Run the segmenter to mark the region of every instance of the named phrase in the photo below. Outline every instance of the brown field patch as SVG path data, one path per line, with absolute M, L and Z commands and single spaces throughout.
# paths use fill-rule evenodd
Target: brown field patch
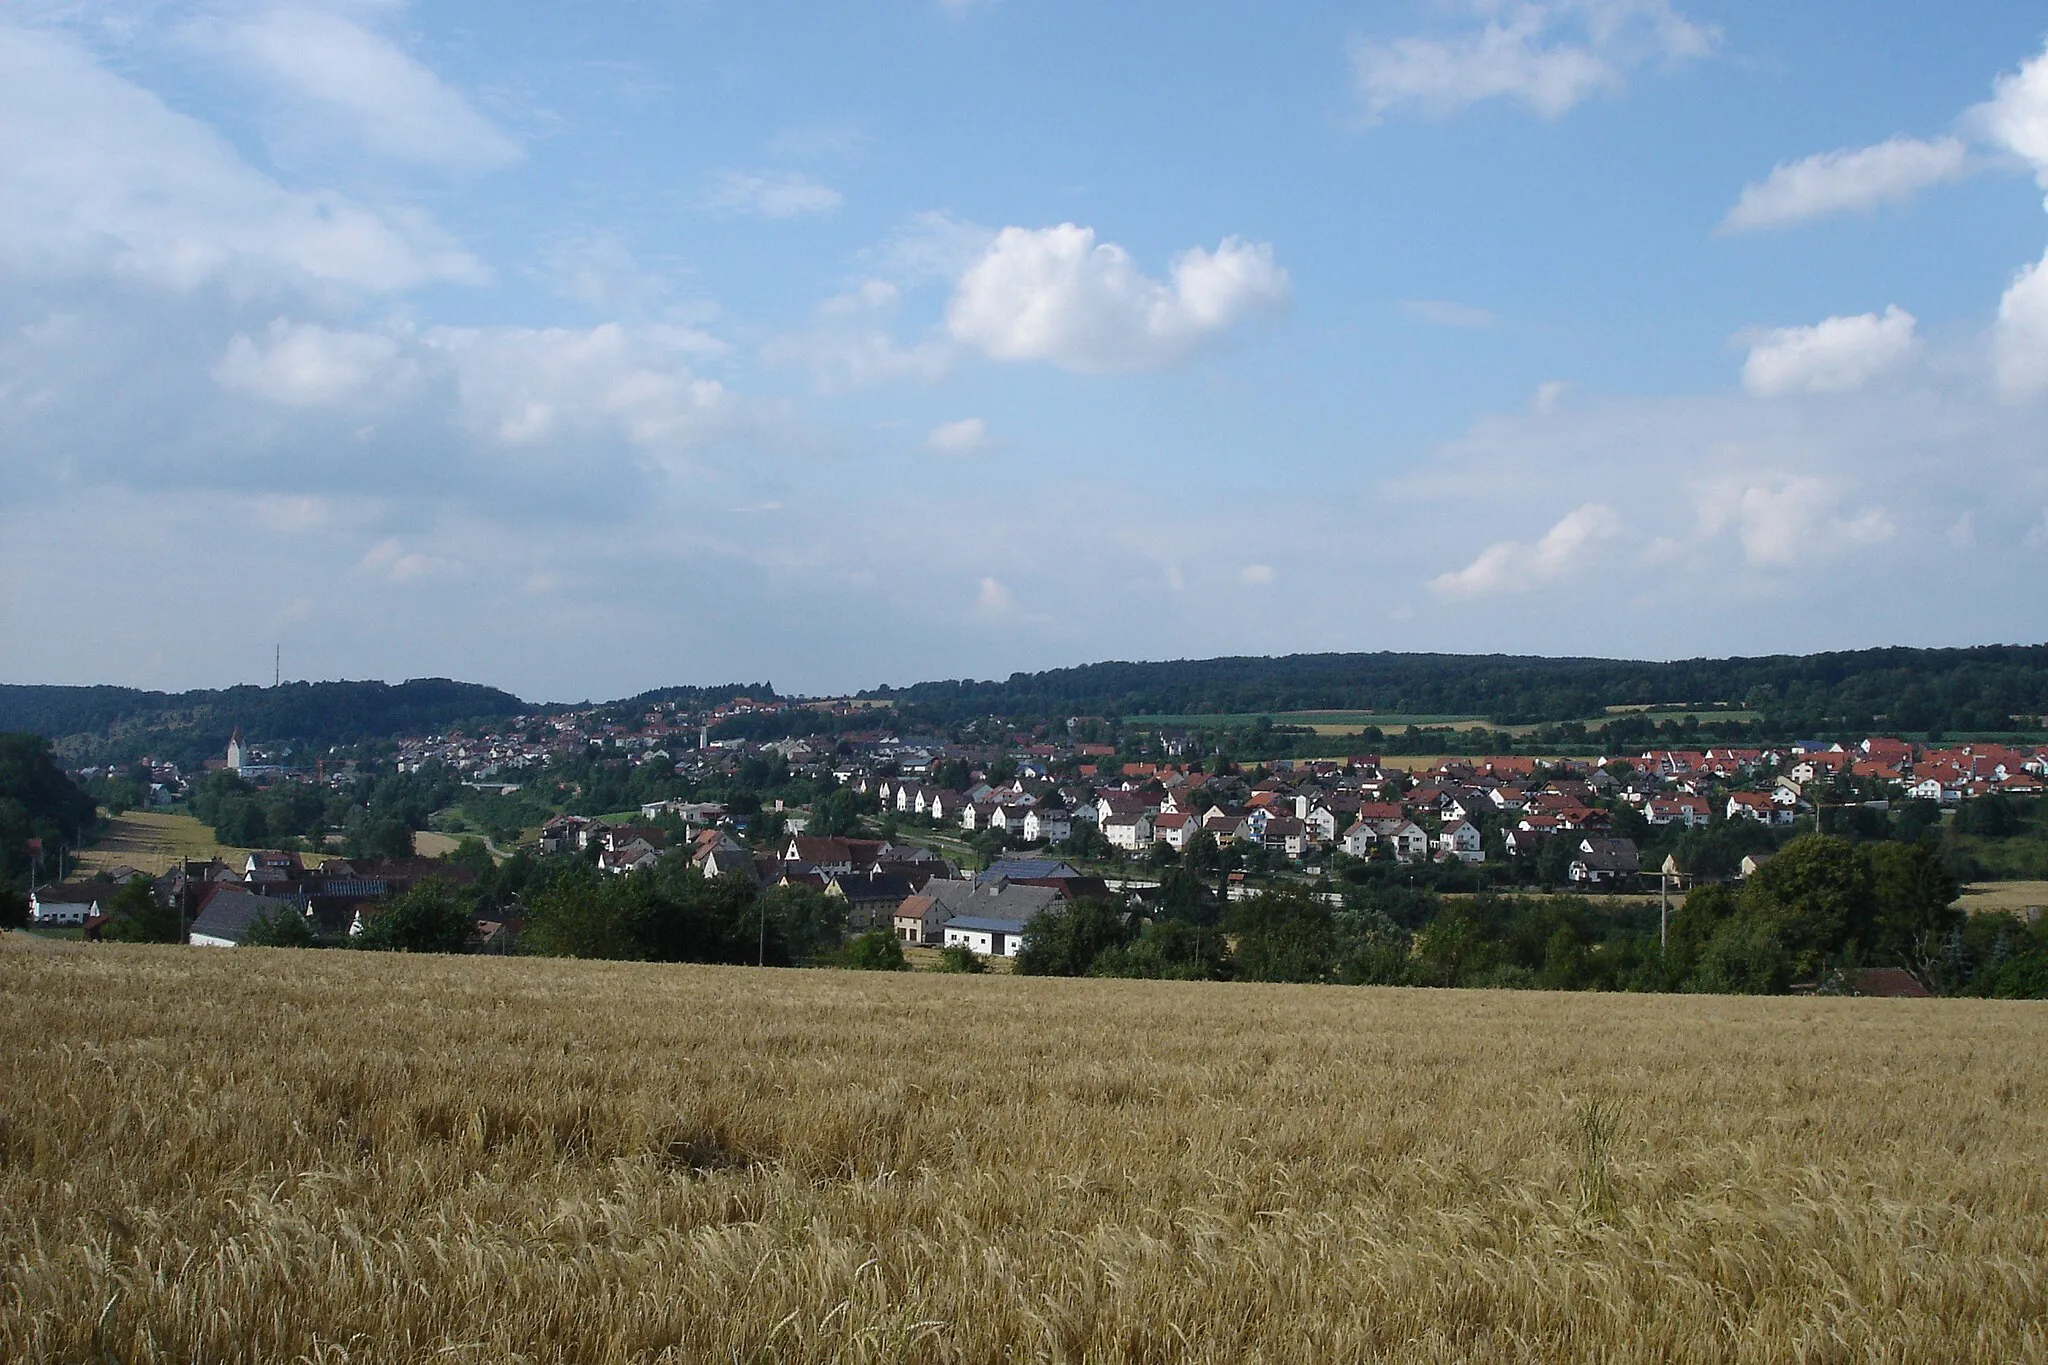
M 1967 912 L 2001 911 L 2015 913 L 2030 909 L 2048 908 L 2048 881 L 2030 881 L 1979 882 L 1966 885 L 1957 905 Z
M 223 846 L 216 841 L 211 829 L 189 814 L 156 811 L 133 811 L 111 818 L 106 835 L 91 848 L 78 855 L 79 866 L 83 872 L 104 871 L 124 864 L 152 874 L 161 874 L 185 859 L 205 860 L 216 856 L 238 864 L 251 850 Z
M 0 947 L 0 1359 L 62 1361 L 1349 1361 L 2011 1361 L 2048 1353 L 2047 1008 L 2015 1002 L 1655 997 L 1187 984 L 52 944 L 24 948 L 9 934 Z

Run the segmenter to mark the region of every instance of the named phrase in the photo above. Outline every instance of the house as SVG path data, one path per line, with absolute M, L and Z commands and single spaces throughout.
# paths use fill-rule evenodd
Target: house
M 1152 820 L 1155 841 L 1163 843 L 1176 852 L 1183 851 L 1200 831 L 1200 818 L 1193 813 L 1181 811 L 1163 812 Z
M 41 887 L 30 895 L 30 923 L 37 925 L 64 926 L 80 926 L 101 913 L 100 902 L 116 888 L 110 881 L 95 881 Z
M 921 892 L 933 880 L 929 872 L 898 870 L 901 865 L 891 865 L 891 870 L 883 870 L 880 866 L 866 873 L 835 875 L 826 880 L 823 894 L 846 905 L 846 926 L 855 933 L 890 925 L 893 916 L 906 900 Z
M 1072 823 L 1065 810 L 1057 808 L 1033 807 L 1025 812 L 1022 823 L 1022 836 L 1028 842 L 1036 841 L 1057 842 L 1070 838 L 1072 833 Z
M 1020 885 L 1001 880 L 990 882 L 933 880 L 899 904 L 890 921 L 900 942 L 916 946 L 947 946 L 958 942 L 949 931 L 965 921 L 1012 924 L 1016 929 L 1002 931 L 1015 937 L 1018 943 L 999 948 L 986 936 L 994 930 L 982 929 L 979 937 L 965 945 L 979 953 L 1013 957 L 1027 923 L 1059 900 L 1059 893 L 1049 887 Z
M 1104 837 L 1112 847 L 1130 851 L 1141 850 L 1153 842 L 1154 828 L 1150 814 L 1140 813 L 1112 815 L 1103 821 L 1101 827 Z
M 1445 859 L 1453 858 L 1468 863 L 1479 863 L 1485 860 L 1482 837 L 1478 828 L 1468 821 L 1459 821 L 1442 829 L 1436 841 L 1439 857 Z
M 1378 842 L 1378 832 L 1374 821 L 1362 816 L 1345 832 L 1341 845 L 1344 852 L 1353 858 L 1370 858 Z
M 976 916 L 957 918 L 946 923 L 943 930 L 945 947 L 964 947 L 980 956 L 1016 957 L 1021 949 L 1027 925 L 1022 921 Z
M 1745 818 L 1761 824 L 1776 826 L 1792 823 L 1793 811 L 1777 802 L 1771 794 L 1759 792 L 1736 792 L 1730 794 L 1725 809 L 1726 817 L 1731 820 Z
M 1411 819 L 1379 821 L 1377 831 L 1379 839 L 1391 848 L 1396 860 L 1404 863 L 1422 861 L 1428 857 L 1429 841 L 1428 833 Z
M 219 885 L 202 902 L 198 915 L 191 924 L 188 940 L 191 945 L 230 948 L 242 946 L 253 928 L 261 920 L 303 913 L 295 902 L 281 898 L 259 896 L 240 886 Z
M 1579 845 L 1578 855 L 1569 866 L 1568 874 L 1571 880 L 1588 885 L 1605 885 L 1632 879 L 1639 873 L 1640 856 L 1638 848 L 1631 839 L 1588 836 Z
M 1643 812 L 1646 821 L 1653 826 L 1680 824 L 1688 829 L 1704 826 L 1710 822 L 1711 808 L 1703 798 L 1690 795 L 1671 797 L 1652 797 L 1644 803 Z
M 1310 848 L 1310 834 L 1306 823 L 1289 816 L 1272 816 L 1265 821 L 1260 840 L 1267 849 L 1284 853 L 1291 858 L 1300 858 Z

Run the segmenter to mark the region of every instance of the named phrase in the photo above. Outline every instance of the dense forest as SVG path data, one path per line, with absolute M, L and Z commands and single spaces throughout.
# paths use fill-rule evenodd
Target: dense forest
M 31 868 L 33 840 L 40 840 L 47 853 L 46 867 L 55 868 L 58 849 L 76 850 L 96 825 L 95 803 L 60 770 L 43 738 L 27 734 L 0 734 L 0 888 L 27 875 Z
M 143 755 L 189 764 L 220 755 L 237 725 L 252 739 L 267 744 L 318 747 L 441 730 L 465 722 L 508 717 L 530 708 L 515 695 L 487 686 L 435 678 L 391 684 L 379 681 L 292 682 L 273 687 L 246 686 L 171 694 L 110 686 L 0 685 L 0 731 L 30 731 L 57 742 L 68 761 L 121 762 Z
M 865 693 L 939 725 L 990 715 L 1044 717 L 1280 713 L 1313 710 L 1372 710 L 1388 714 L 1482 716 L 1504 726 L 1600 718 L 1608 707 L 1723 704 L 1759 714 L 1762 727 L 1785 735 L 1879 727 L 1914 732 L 2031 730 L 2048 707 L 2048 644 L 1958 649 L 1890 648 L 1799 656 L 1639 662 L 1594 659 L 1422 654 L 1319 654 L 1141 663 L 1110 662 L 987 681 L 938 681 Z

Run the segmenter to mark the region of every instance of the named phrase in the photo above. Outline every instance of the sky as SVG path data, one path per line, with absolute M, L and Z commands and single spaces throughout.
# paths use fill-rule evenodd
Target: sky
M 2048 22 L 2035 5 L 1712 4 L 1690 0 L 1433 0 L 1082 4 L 1034 0 L 622 0 L 565 6 L 510 0 L 5 0 L 0 29 L 0 681 L 208 687 L 286 678 L 458 677 L 564 702 L 738 679 L 811 694 L 1121 659 L 1378 649 L 1664 658 L 2048 640 Z

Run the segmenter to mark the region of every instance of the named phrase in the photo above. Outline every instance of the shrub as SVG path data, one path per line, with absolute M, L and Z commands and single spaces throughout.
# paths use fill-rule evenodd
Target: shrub
M 889 931 L 877 929 L 861 934 L 848 945 L 842 956 L 843 966 L 857 970 L 902 971 L 908 969 L 908 964 L 899 941 Z

